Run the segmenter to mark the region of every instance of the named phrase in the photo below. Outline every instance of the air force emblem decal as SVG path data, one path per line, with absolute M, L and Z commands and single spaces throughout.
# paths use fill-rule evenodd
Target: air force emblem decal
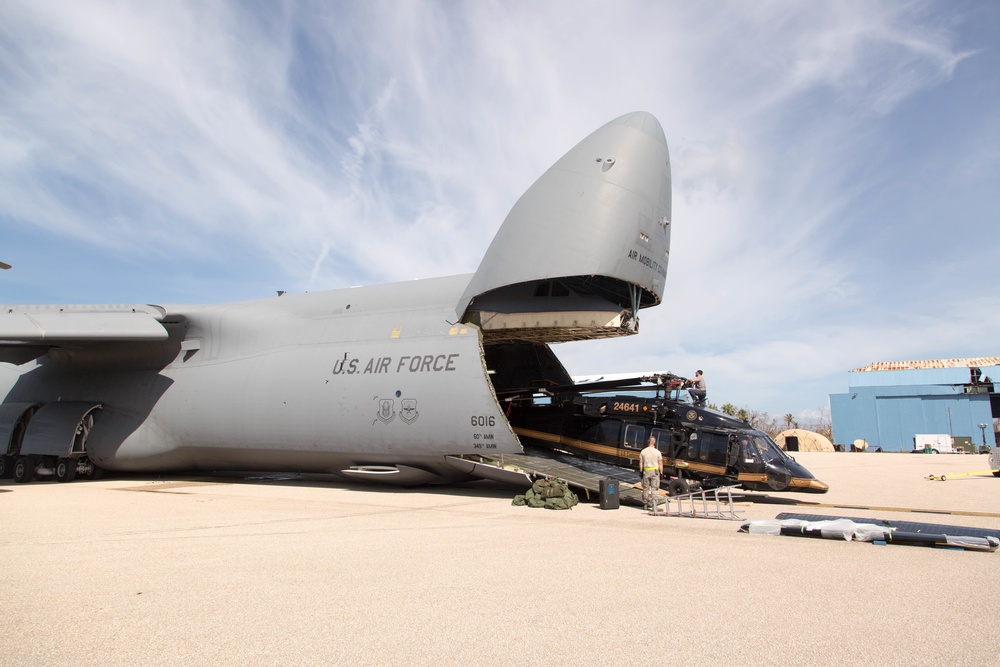
M 400 416 L 403 421 L 408 424 L 412 424 L 419 416 L 417 409 L 417 399 L 401 399 Z
M 380 399 L 377 415 L 377 419 L 387 424 L 395 418 L 394 403 L 393 399 Z

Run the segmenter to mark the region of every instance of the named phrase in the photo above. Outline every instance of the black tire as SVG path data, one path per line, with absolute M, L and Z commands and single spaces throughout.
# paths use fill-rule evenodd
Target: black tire
M 996 477 L 1000 477 L 1000 471 L 994 471 L 993 474 Z
M 55 476 L 58 482 L 70 482 L 75 479 L 77 471 L 77 463 L 76 459 L 66 458 L 60 458 L 55 467 Z
M 100 480 L 104 475 L 104 469 L 97 466 L 93 464 L 93 469 L 89 475 L 89 479 L 94 480 Z
M 679 478 L 674 478 L 668 484 L 667 489 L 669 496 L 674 497 L 689 493 L 690 489 L 689 485 L 686 480 Z
M 8 455 L 0 456 L 0 479 L 8 479 L 13 477 L 14 462 L 14 458 Z
M 20 456 L 15 461 L 13 474 L 16 483 L 29 483 L 35 478 L 35 462 L 33 457 L 25 456 Z

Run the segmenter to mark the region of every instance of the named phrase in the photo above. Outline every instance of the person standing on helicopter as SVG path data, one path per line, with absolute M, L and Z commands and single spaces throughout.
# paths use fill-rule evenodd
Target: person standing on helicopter
M 694 378 L 687 381 L 692 385 L 688 390 L 689 395 L 696 406 L 704 405 L 707 393 L 706 384 L 702 370 L 697 370 Z

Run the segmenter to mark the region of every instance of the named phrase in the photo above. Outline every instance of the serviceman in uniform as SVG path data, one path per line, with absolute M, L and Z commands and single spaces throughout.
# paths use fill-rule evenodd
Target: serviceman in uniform
M 660 482 L 660 477 L 663 473 L 663 462 L 661 452 L 657 449 L 655 437 L 650 436 L 647 447 L 640 451 L 640 466 L 642 473 L 643 500 L 646 509 L 654 509 L 659 494 Z

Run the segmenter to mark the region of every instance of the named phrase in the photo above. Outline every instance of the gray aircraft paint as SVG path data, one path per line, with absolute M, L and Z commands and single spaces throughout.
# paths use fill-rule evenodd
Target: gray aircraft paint
M 588 136 L 552 166 L 518 200 L 500 228 L 457 308 L 462 313 L 473 297 L 503 286 L 544 278 L 585 275 L 609 276 L 644 288 L 659 303 L 662 297 L 669 254 L 669 229 L 671 206 L 669 155 L 661 124 L 649 113 L 635 112 L 612 121 Z
M 513 207 L 475 274 L 279 297 L 213 306 L 5 306 L 0 314 L 0 360 L 21 364 L 0 363 L 0 391 L 5 405 L 68 402 L 102 406 L 85 447 L 95 464 L 109 469 L 139 471 L 202 469 L 317 471 L 405 483 L 459 479 L 469 471 L 452 457 L 522 451 L 498 401 L 485 363 L 484 346 L 491 345 L 471 315 L 478 301 L 520 311 L 525 300 L 513 295 L 526 283 L 555 278 L 596 286 L 593 293 L 574 300 L 540 300 L 551 312 L 539 314 L 535 341 L 560 340 L 560 309 L 591 313 L 654 305 L 661 300 L 669 250 L 670 182 L 668 151 L 661 127 L 652 115 L 638 111 L 612 121 L 586 138 L 544 174 Z M 573 320 L 574 337 L 625 335 L 633 331 Z M 510 341 L 531 332 L 507 332 Z

